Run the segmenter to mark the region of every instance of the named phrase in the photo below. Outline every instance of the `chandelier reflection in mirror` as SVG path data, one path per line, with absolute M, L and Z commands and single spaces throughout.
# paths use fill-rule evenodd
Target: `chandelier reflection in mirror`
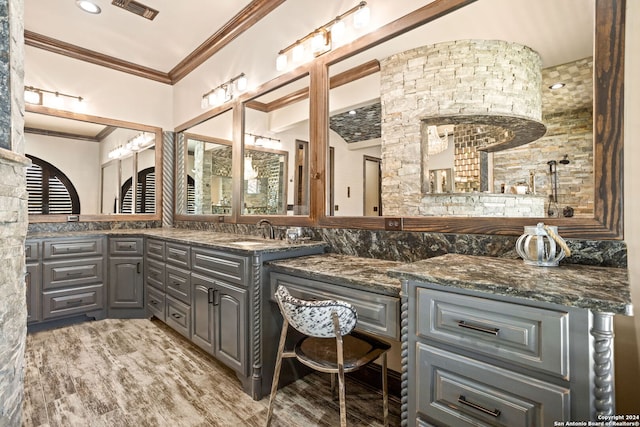
M 427 127 L 428 155 L 435 155 L 441 153 L 447 149 L 448 147 L 449 134 L 447 129 L 442 137 L 439 135 L 437 126 L 432 125 Z
M 153 145 L 155 141 L 155 134 L 147 132 L 142 132 L 131 139 L 125 144 L 120 145 L 109 151 L 108 156 L 109 159 L 120 159 L 125 158 L 131 155 L 135 152 L 138 152 Z
M 291 63 L 294 65 L 299 65 L 312 59 L 332 49 L 354 39 L 357 31 L 367 26 L 370 19 L 370 10 L 365 1 L 361 1 L 360 3 L 352 8 L 336 17 L 285 48 L 279 51 L 276 61 L 276 68 L 279 72 L 285 70 L 290 64 L 287 54 L 291 51 Z M 347 27 L 345 20 L 352 15 L 351 26 Z

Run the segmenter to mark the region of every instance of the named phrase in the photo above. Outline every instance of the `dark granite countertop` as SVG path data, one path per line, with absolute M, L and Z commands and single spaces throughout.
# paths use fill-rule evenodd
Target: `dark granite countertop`
M 319 280 L 375 293 L 398 297 L 400 292 L 400 280 L 390 277 L 386 272 L 392 268 L 403 266 L 401 262 L 327 253 L 329 254 L 315 255 L 267 262 L 272 271 L 291 274 L 314 280 Z
M 567 306 L 585 308 L 600 312 L 609 312 L 617 314 L 632 315 L 633 309 L 631 301 L 627 270 L 619 268 L 599 267 L 580 265 L 562 265 L 558 267 L 540 267 L 528 265 L 519 259 L 513 259 L 450 254 L 399 266 L 388 273 L 393 277 L 432 283 L 443 286 L 535 300 Z
M 148 228 L 142 229 L 93 230 L 68 232 L 51 232 L 31 233 L 27 235 L 27 239 L 32 239 L 99 236 L 130 236 L 135 235 L 159 238 L 168 241 L 179 243 L 195 244 L 199 246 L 215 249 L 231 250 L 243 253 L 266 253 L 283 252 L 298 248 L 327 247 L 327 243 L 320 241 L 305 241 L 293 244 L 283 240 L 271 240 L 253 236 L 197 230 L 162 228 Z

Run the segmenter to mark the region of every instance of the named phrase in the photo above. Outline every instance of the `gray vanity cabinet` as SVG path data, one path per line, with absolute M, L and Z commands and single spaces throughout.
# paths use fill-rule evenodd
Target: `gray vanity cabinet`
M 143 264 L 143 237 L 109 237 L 109 283 L 108 296 L 110 317 L 144 317 L 144 287 Z
M 105 297 L 104 250 L 106 238 L 102 237 L 89 237 L 85 238 L 63 238 L 43 241 L 43 270 L 42 293 L 42 320 L 49 320 L 73 315 L 84 314 L 97 318 L 103 318 L 105 314 Z
M 247 290 L 239 287 L 192 272 L 191 280 L 192 288 L 192 320 L 193 328 L 192 341 L 226 365 L 238 372 L 246 375 L 247 307 Z
M 590 419 L 589 383 L 590 379 L 588 348 L 579 349 L 579 343 L 588 343 L 588 325 L 590 321 L 587 311 L 541 303 L 535 304 L 505 297 L 469 295 L 441 290 L 436 286 L 411 282 L 407 284 L 408 306 L 408 332 L 406 338 L 408 353 L 406 366 L 408 382 L 408 426 L 436 425 L 533 427 L 553 425 L 554 421 L 574 419 Z
M 192 313 L 193 333 L 192 340 L 198 345 L 215 356 L 220 361 L 242 375 L 247 375 L 248 368 L 247 357 L 248 323 L 248 296 L 247 283 L 249 262 L 248 257 L 199 248 L 193 248 L 191 281 L 192 289 Z

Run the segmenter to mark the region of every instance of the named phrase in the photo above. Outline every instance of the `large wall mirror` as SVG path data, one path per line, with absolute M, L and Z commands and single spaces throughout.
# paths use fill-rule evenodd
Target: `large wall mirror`
M 156 172 L 157 166 L 162 164 L 162 133 L 160 128 L 116 120 L 27 105 L 25 115 L 25 154 L 31 158 L 32 164 L 27 171 L 27 189 L 29 193 L 29 222 L 55 222 L 73 220 L 106 220 L 149 219 L 156 220 L 161 218 L 162 188 L 161 174 Z
M 611 25 L 610 19 L 620 19 L 625 6 L 609 0 L 564 2 L 559 10 L 553 1 L 517 3 L 501 0 L 477 1 L 439 17 L 444 11 L 439 5 L 424 6 L 421 11 L 395 24 L 416 27 L 395 37 L 393 25 L 382 28 L 374 39 L 386 40 L 372 47 L 355 45 L 352 57 L 328 56 L 328 128 L 324 216 L 321 225 L 383 227 L 385 220 L 368 217 L 386 216 L 403 217 L 405 229 L 439 231 L 521 233 L 522 227 L 540 220 L 560 225 L 566 236 L 621 237 L 621 163 L 620 104 L 605 103 L 602 92 L 611 100 L 611 90 L 620 91 L 622 71 L 620 39 L 624 26 Z M 485 88 L 497 82 L 483 79 L 494 67 L 510 70 L 495 93 Z M 476 16 L 494 16 L 499 25 L 490 25 Z M 530 81 L 535 82 L 537 93 L 527 99 Z M 547 43 L 536 36 L 543 27 Z M 603 120 L 594 132 L 593 117 Z M 462 98 L 468 97 L 468 104 L 457 105 Z M 599 82 L 594 92 L 594 71 Z M 559 89 L 551 89 L 555 83 L 563 84 Z M 517 63 L 519 70 L 508 68 Z M 610 68 L 613 56 L 617 62 Z
M 176 153 L 177 174 L 176 185 L 176 213 L 184 215 L 216 215 L 229 216 L 233 214 L 233 186 L 232 182 L 233 158 L 233 110 L 229 109 L 220 113 L 177 134 Z
M 309 76 L 305 75 L 295 80 L 279 86 L 244 103 L 242 181 L 242 215 L 248 216 L 265 215 L 285 215 L 308 216 L 310 208 L 310 171 L 309 94 Z

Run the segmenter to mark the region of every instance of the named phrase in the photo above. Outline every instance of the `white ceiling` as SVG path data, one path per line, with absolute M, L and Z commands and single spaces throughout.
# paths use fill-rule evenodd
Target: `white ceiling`
M 94 0 L 102 9 L 101 14 L 93 15 L 85 12 L 76 6 L 75 0 L 25 0 L 25 29 L 40 34 L 156 70 L 166 72 L 170 70 L 246 6 L 252 0 L 139 0 L 140 3 L 159 11 L 155 19 L 151 21 L 115 6 L 111 4 L 111 0 Z

